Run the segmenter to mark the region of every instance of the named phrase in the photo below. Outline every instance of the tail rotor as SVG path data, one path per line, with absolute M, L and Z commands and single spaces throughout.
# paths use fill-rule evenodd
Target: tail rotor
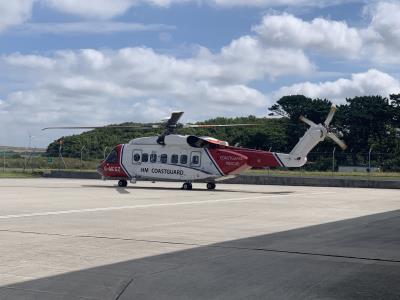
M 328 137 L 341 147 L 342 150 L 346 150 L 347 146 L 345 142 L 338 137 L 334 132 L 330 125 L 337 110 L 337 107 L 333 104 L 328 115 L 323 125 L 321 124 L 316 124 L 310 120 L 303 116 L 300 116 L 300 120 L 308 125 L 312 128 L 317 128 L 321 126 L 322 126 L 324 130 L 321 130 L 322 136 L 324 136 L 324 135 Z

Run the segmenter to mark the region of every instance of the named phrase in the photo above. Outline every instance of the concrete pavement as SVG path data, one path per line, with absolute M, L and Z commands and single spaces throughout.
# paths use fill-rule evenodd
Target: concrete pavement
M 207 191 L 203 184 L 194 184 L 194 191 L 181 191 L 179 183 L 143 183 L 125 188 L 117 188 L 110 182 L 83 180 L 33 179 L 5 180 L 0 181 L 0 299 L 257 299 L 400 299 L 400 191 L 385 190 L 274 186 L 219 185 L 216 191 Z

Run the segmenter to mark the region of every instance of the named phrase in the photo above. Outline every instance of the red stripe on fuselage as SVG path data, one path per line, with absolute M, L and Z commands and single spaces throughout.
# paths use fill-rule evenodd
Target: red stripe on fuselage
M 226 149 L 216 148 L 212 148 L 214 149 L 209 149 L 209 152 L 212 157 L 217 165 L 224 175 L 237 174 L 246 170 L 250 168 L 248 164 L 248 158 L 244 155 L 237 152 Z
M 209 151 L 217 164 L 224 173 L 225 174 L 234 174 L 239 173 L 246 169 L 253 168 L 278 167 L 282 165 L 277 156 L 273 152 L 258 150 L 219 145 L 218 147 L 209 150 Z
M 254 168 L 273 167 L 277 167 L 282 166 L 279 160 L 274 154 L 273 152 L 272 152 L 257 150 L 242 148 L 230 147 L 229 149 L 235 152 L 245 156 L 248 158 L 248 165 Z

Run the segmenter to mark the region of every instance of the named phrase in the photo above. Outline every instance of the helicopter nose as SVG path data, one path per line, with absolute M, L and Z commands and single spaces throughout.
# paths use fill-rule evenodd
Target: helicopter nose
M 97 168 L 97 172 L 101 175 L 103 176 L 104 175 L 103 171 L 104 173 L 103 164 L 100 164 Z

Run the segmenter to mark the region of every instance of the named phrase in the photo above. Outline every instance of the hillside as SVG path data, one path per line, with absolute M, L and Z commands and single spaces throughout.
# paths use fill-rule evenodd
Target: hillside
M 203 136 L 212 136 L 227 141 L 231 144 L 239 144 L 245 147 L 264 149 L 272 149 L 282 151 L 286 150 L 287 132 L 288 119 L 257 118 L 252 116 L 240 118 L 221 118 L 211 119 L 200 123 L 205 124 L 225 124 L 244 123 L 259 124 L 259 126 L 251 127 L 243 127 L 208 129 L 183 129 L 178 132 L 181 134 L 193 134 Z M 82 133 L 83 134 L 61 137 L 64 141 L 63 150 L 64 157 L 80 157 L 81 150 L 84 146 L 84 153 L 92 158 L 102 158 L 107 147 L 106 153 L 114 146 L 121 143 L 126 143 L 135 138 L 160 134 L 162 130 L 117 129 L 113 128 L 105 129 L 101 128 Z M 57 156 L 59 147 L 58 140 L 48 145 L 47 154 L 51 156 Z M 124 123 L 119 125 L 140 125 L 136 123 Z

